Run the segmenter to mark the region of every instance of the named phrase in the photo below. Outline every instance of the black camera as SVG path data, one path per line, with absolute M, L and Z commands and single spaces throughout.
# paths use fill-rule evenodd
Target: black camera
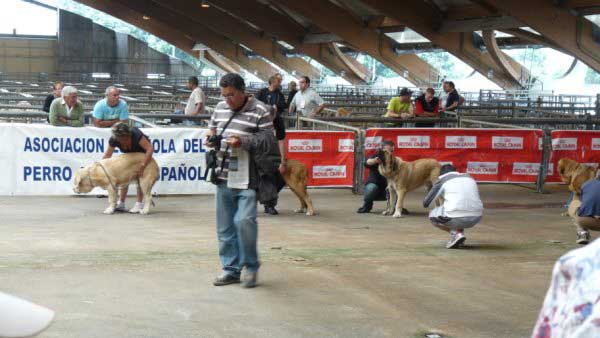
M 222 138 L 223 140 L 223 136 L 221 135 L 210 135 L 207 140 L 207 144 L 213 147 L 218 150 L 220 149 Z

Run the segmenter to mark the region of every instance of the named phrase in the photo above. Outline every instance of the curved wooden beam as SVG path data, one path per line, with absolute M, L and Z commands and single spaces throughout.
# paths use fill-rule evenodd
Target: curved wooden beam
M 521 88 L 521 84 L 512 77 L 506 74 L 494 61 L 489 54 L 481 51 L 474 43 L 472 37 L 472 33 L 457 32 L 441 33 L 438 31 L 442 23 L 441 19 L 442 15 L 434 8 L 422 1 L 400 2 L 393 0 L 360 0 L 382 13 L 386 13 L 430 40 L 434 44 L 444 49 L 458 58 L 480 73 L 487 77 L 492 81 L 502 88 L 509 89 Z M 423 15 L 423 13 L 431 13 L 431 15 Z
M 325 30 L 339 36 L 349 43 L 354 49 L 364 52 L 375 58 L 400 75 L 417 86 L 429 86 L 438 82 L 439 72 L 425 61 L 417 56 L 412 54 L 398 55 L 394 52 L 394 40 L 383 34 L 356 21 L 354 17 L 342 8 L 337 6 L 329 1 L 315 0 L 278 0 L 276 4 L 280 5 L 307 18 L 316 25 Z
M 346 56 L 337 46 L 335 43 L 330 43 L 331 48 L 340 60 L 350 69 L 361 78 L 368 78 L 369 74 L 363 71 L 364 67 L 359 67 L 359 65 L 362 66 L 356 60 Z
M 356 65 L 356 70 L 347 66 L 346 56 L 340 58 L 338 54 L 333 51 L 330 45 L 326 43 L 314 44 L 307 44 L 303 43 L 303 37 L 307 34 L 304 28 L 296 22 L 266 4 L 259 2 L 244 0 L 211 0 L 211 4 L 213 4 L 223 11 L 227 12 L 236 17 L 241 21 L 248 21 L 253 25 L 260 28 L 263 34 L 277 40 L 280 40 L 292 46 L 300 53 L 307 55 L 333 72 L 340 75 L 349 82 L 355 84 L 364 84 L 369 80 L 370 76 L 363 76 L 363 74 L 368 74 L 368 70 L 361 64 Z
M 529 0 L 526 2 L 514 0 L 484 0 L 488 3 L 508 15 L 513 16 L 538 32 L 543 36 L 554 44 L 564 49 L 596 71 L 600 73 L 600 45 L 593 37 L 594 24 L 582 16 L 577 15 L 567 8 L 557 6 L 555 1 L 537 0 Z
M 488 52 L 498 67 L 504 71 L 506 75 L 512 77 L 513 80 L 521 84 L 523 88 L 526 86 L 530 76 L 529 72 L 517 62 L 501 51 L 497 44 L 494 30 L 483 30 L 482 33 L 483 40 Z
M 303 59 L 299 57 L 287 57 L 282 51 L 284 47 L 280 45 L 273 39 L 260 34 L 230 15 L 224 13 L 213 7 L 205 8 L 201 7 L 201 3 L 195 1 L 181 0 L 153 0 L 154 7 L 153 11 L 166 11 L 174 14 L 180 18 L 180 22 L 172 22 L 185 29 L 207 29 L 216 34 L 222 35 L 235 42 L 240 43 L 249 48 L 255 53 L 261 56 L 280 67 L 287 72 L 290 73 L 295 70 L 299 71 L 314 78 L 319 76 L 320 71 Z M 138 5 L 148 2 L 141 0 L 127 0 L 127 3 L 133 3 Z
M 223 57 L 214 51 L 208 50 L 200 54 L 200 59 L 209 62 L 214 65 L 221 69 L 223 73 L 240 73 L 243 69 L 238 65 Z

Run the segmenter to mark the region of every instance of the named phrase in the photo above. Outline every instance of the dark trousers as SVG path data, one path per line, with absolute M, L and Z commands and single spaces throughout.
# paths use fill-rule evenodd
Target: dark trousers
M 281 175 L 279 171 L 276 171 L 274 175 L 271 177 L 273 181 L 274 186 L 277 188 L 277 192 L 279 192 L 284 188 L 286 184 L 284 179 L 282 175 Z M 266 207 L 273 207 L 277 206 L 278 198 L 276 198 L 268 201 L 260 202 Z
M 364 198 L 363 196 L 364 202 L 363 207 L 370 210 L 373 206 L 373 201 L 384 201 L 387 199 L 386 192 L 386 188 L 373 183 L 366 183 L 364 190 Z

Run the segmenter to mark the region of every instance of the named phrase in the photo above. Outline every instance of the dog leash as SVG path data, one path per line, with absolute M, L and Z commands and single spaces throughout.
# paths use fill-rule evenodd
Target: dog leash
M 114 190 L 115 191 L 117 191 L 117 186 L 113 183 L 107 170 L 103 165 L 102 163 L 98 162 L 95 163 L 97 164 L 101 167 L 109 181 L 109 182 Z

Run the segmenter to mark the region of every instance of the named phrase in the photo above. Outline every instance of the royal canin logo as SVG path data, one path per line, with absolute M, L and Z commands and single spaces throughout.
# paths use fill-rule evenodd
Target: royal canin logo
M 514 164 L 513 162 L 513 167 L 512 174 L 515 175 L 524 175 L 535 176 L 539 175 L 540 168 L 540 164 L 538 163 L 527 163 L 515 162 Z M 553 171 L 553 165 L 552 162 L 549 166 L 547 175 L 552 175 Z
M 556 139 L 552 139 L 552 149 L 555 150 L 577 150 L 577 138 L 554 138 Z
M 398 136 L 396 146 L 398 148 L 430 148 L 430 136 L 412 135 L 408 136 Z
M 288 150 L 290 152 L 323 152 L 322 139 L 289 139 Z
M 600 138 L 592 138 L 591 145 L 591 150 L 595 151 L 599 151 L 600 149 Z
M 492 149 L 523 149 L 523 138 L 521 137 L 509 137 L 497 136 L 493 136 L 492 139 Z
M 365 149 L 367 150 L 371 150 L 376 149 L 380 147 L 382 142 L 382 136 L 375 136 L 371 137 L 366 137 L 365 140 Z
M 354 152 L 354 140 L 352 139 L 339 139 L 338 144 L 338 152 Z
M 313 166 L 313 179 L 339 178 L 346 178 L 346 166 L 344 165 L 342 166 Z
M 498 162 L 468 162 L 467 167 L 467 173 L 471 174 L 482 175 L 494 175 L 498 174 Z
M 477 148 L 477 136 L 446 136 L 445 141 L 445 147 L 449 149 L 472 149 Z

